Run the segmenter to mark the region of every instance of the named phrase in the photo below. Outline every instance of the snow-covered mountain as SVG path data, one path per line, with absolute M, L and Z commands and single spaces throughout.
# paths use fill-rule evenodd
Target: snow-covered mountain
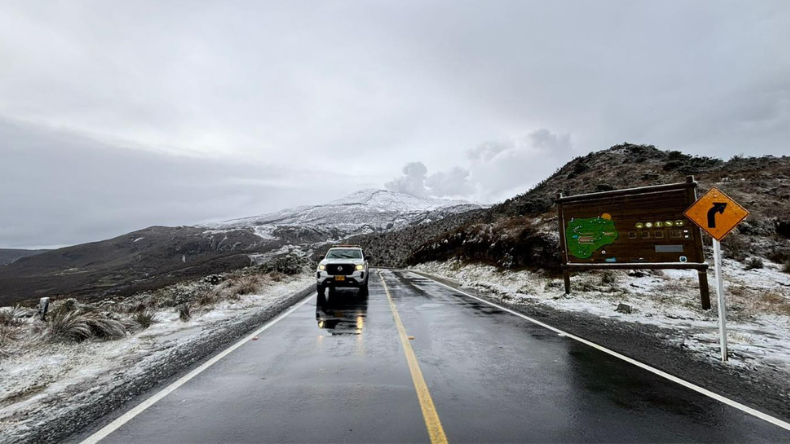
M 409 195 L 381 190 L 364 190 L 323 205 L 299 207 L 270 214 L 203 226 L 151 227 L 122 235 L 115 238 L 40 253 L 0 266 L 0 305 L 8 305 L 34 297 L 55 294 L 68 294 L 83 297 L 104 297 L 110 294 L 126 295 L 172 283 L 178 280 L 195 278 L 249 266 L 251 262 L 262 263 L 273 257 L 295 250 L 308 254 L 319 247 L 357 234 L 378 233 L 405 226 L 416 225 L 480 207 L 463 201 L 417 198 Z
M 465 201 L 430 198 L 421 198 L 406 194 L 384 190 L 368 189 L 353 193 L 343 198 L 321 205 L 296 207 L 269 214 L 228 221 L 223 223 L 212 225 L 212 229 L 233 229 L 252 228 L 257 235 L 265 239 L 281 238 L 294 230 L 312 230 L 320 238 L 322 234 L 331 239 L 336 239 L 351 235 L 383 231 L 421 223 L 442 218 L 448 215 L 480 208 L 482 206 Z

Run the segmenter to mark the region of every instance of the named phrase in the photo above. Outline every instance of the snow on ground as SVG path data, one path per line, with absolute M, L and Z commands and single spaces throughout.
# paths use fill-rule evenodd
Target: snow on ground
M 274 257 L 285 255 L 293 255 L 299 258 L 304 258 L 313 253 L 312 250 L 304 251 L 302 247 L 289 244 L 287 244 L 276 250 L 273 250 L 266 253 L 258 253 L 249 255 L 251 261 L 256 265 L 261 265 L 272 260 Z
M 256 293 L 223 300 L 205 309 L 195 309 L 191 320 L 183 322 L 173 307 L 159 309 L 154 316 L 155 322 L 149 327 L 117 340 L 89 340 L 78 343 L 48 341 L 42 334 L 39 344 L 31 343 L 5 358 L 0 358 L 0 431 L 16 428 L 41 411 L 68 407 L 63 395 L 78 386 L 90 387 L 94 397 L 101 397 L 120 381 L 129 379 L 167 359 L 172 350 L 232 322 L 244 319 L 281 302 L 314 283 L 312 274 L 301 274 L 279 282 L 266 281 Z M 25 322 L 39 322 L 28 318 Z
M 680 337 L 666 339 L 676 344 L 680 343 L 697 352 L 719 360 L 719 346 L 717 305 L 713 270 L 709 270 L 712 310 L 700 309 L 697 271 L 672 270 L 648 272 L 593 272 L 572 274 L 572 294 L 565 296 L 562 278 L 549 278 L 541 274 L 525 271 L 499 271 L 494 267 L 482 265 L 463 265 L 457 262 L 433 262 L 414 266 L 414 270 L 447 278 L 464 286 L 486 291 L 494 297 L 507 303 L 524 304 L 540 304 L 560 310 L 584 312 L 619 321 L 650 324 L 675 329 L 681 333 Z M 782 272 L 780 265 L 765 261 L 765 268 L 748 270 L 739 262 L 725 259 L 723 269 L 725 284 L 728 336 L 731 363 L 744 367 L 765 366 L 784 371 L 790 375 L 790 275 Z M 617 312 L 618 304 L 630 305 L 631 313 Z

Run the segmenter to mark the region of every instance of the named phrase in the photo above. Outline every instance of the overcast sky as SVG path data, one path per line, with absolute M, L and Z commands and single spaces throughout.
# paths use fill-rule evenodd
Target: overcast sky
M 790 153 L 790 2 L 660 1 L 363 1 L 56 1 L 6 0 L 0 3 L 0 248 L 64 245 L 103 239 L 151 225 L 187 224 L 260 214 L 295 205 L 327 202 L 362 188 L 388 188 L 418 195 L 451 196 L 489 203 L 523 192 L 573 157 L 626 141 L 720 157 Z

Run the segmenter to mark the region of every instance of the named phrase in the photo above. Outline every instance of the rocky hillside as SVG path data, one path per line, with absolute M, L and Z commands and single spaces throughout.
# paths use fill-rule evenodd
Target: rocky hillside
M 753 255 L 779 262 L 790 261 L 790 158 L 769 156 L 756 158 L 736 157 L 728 161 L 705 157 L 690 156 L 677 151 L 663 151 L 647 145 L 622 144 L 572 160 L 531 190 L 490 208 L 446 218 L 438 222 L 378 235 L 357 237 L 357 241 L 367 247 L 382 264 L 400 266 L 434 260 L 457 258 L 509 268 L 533 267 L 547 269 L 556 269 L 559 257 L 554 201 L 557 191 L 569 195 L 683 181 L 687 175 L 694 175 L 700 183 L 700 193 L 716 185 L 740 202 L 753 214 L 723 245 L 727 256 L 741 260 Z

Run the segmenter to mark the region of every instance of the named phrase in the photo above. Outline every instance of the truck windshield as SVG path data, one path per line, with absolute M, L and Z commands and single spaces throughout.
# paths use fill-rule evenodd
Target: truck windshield
M 362 258 L 361 250 L 356 249 L 330 249 L 326 256 L 327 259 L 358 259 Z

